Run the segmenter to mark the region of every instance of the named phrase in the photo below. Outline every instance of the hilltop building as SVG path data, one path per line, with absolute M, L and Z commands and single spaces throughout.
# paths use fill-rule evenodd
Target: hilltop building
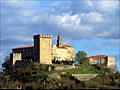
M 54 63 L 61 64 L 59 63 L 66 64 L 73 64 L 75 60 L 75 52 L 73 47 L 69 45 L 63 44 L 62 42 L 62 38 L 60 34 L 60 32 L 57 38 L 57 43 L 54 45 L 52 45 L 52 35 L 45 34 L 41 34 L 35 35 L 33 36 L 34 40 L 34 45 L 32 46 L 20 46 L 12 49 L 12 54 L 11 52 L 10 57 L 12 61 L 12 65 L 23 65 L 21 66 L 29 65 L 29 63 L 40 64 L 50 64 Z M 114 69 L 115 67 L 115 58 L 111 56 L 101 55 L 95 55 L 97 56 L 92 56 L 88 57 L 89 64 L 92 65 L 102 65 L 108 67 L 106 68 Z M 28 64 L 25 64 L 26 63 Z
M 70 63 L 74 63 L 75 57 L 75 52 L 73 47 L 69 45 L 63 44 L 62 43 L 62 38 L 60 34 L 60 32 L 57 38 L 57 44 L 55 45 L 53 45 L 52 50 L 52 58 L 53 62 L 60 63 L 66 63 L 64 64 Z
M 52 64 L 52 54 L 51 56 L 52 50 L 52 35 L 50 35 L 44 34 L 46 35 L 40 34 L 42 35 L 34 35 L 34 62 L 42 64 Z
M 12 49 L 12 53 L 10 54 L 12 62 L 13 65 L 17 63 L 18 62 L 32 62 L 36 64 L 50 64 L 58 62 L 69 62 L 74 63 L 75 57 L 74 48 L 72 46 L 68 45 L 66 45 L 62 44 L 62 38 L 60 34 L 58 36 L 57 41 L 57 45 L 52 45 L 52 35 L 44 34 L 37 34 L 39 35 L 35 35 L 33 36 L 34 40 L 34 46 L 20 46 Z
M 115 67 L 115 58 L 113 56 L 99 55 L 95 55 L 97 56 L 92 56 L 88 57 L 89 61 L 89 64 L 92 65 L 102 65 L 107 67 L 108 68 L 112 69 L 112 71 Z
M 34 57 L 33 58 L 34 52 L 33 54 L 34 46 L 20 46 L 18 47 L 17 47 L 13 49 L 12 48 L 12 52 L 10 56 L 11 56 L 12 63 L 13 65 L 17 62 L 15 61 L 22 61 L 20 60 L 26 61 L 30 61 L 28 62 L 33 61 Z

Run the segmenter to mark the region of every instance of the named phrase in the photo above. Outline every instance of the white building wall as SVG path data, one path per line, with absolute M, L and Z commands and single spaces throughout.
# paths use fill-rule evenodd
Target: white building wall
M 111 56 L 108 56 L 108 60 L 107 65 L 108 68 L 115 68 L 115 58 Z
M 70 47 L 64 48 L 60 48 L 55 45 L 53 45 L 52 50 L 52 59 L 54 60 L 55 57 L 57 59 L 55 60 L 62 61 L 74 61 L 75 59 L 75 57 L 74 48 L 68 48 Z
M 13 59 L 13 64 L 12 62 L 13 66 L 17 60 L 21 61 L 22 59 L 22 54 L 20 53 L 12 53 Z

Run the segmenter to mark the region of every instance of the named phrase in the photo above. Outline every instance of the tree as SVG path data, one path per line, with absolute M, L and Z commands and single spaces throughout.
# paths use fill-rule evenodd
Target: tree
M 87 53 L 81 50 L 82 51 L 78 51 L 76 55 L 76 57 L 78 61 L 78 63 L 83 64 L 85 60 L 86 62 L 87 58 Z
M 4 59 L 4 63 L 2 65 L 3 69 L 8 70 L 11 68 L 12 62 L 13 61 L 11 61 L 9 56 L 6 56 Z

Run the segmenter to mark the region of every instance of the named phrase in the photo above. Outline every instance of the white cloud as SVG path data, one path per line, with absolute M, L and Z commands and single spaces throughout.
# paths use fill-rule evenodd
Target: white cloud
M 102 32 L 97 34 L 94 36 L 100 37 L 104 37 L 109 35 L 109 32 L 108 31 L 104 31 Z
M 98 9 L 102 11 L 108 12 L 112 12 L 117 9 L 119 8 L 119 2 L 120 4 L 119 0 L 100 0 L 102 1 L 98 1 Z
M 64 35 L 68 36 L 69 38 L 87 38 L 89 37 L 94 38 L 96 37 L 103 38 L 110 35 L 113 30 L 109 29 L 109 31 L 104 29 L 104 26 L 102 29 L 96 28 L 94 30 L 94 26 L 95 28 L 97 23 L 97 25 L 104 24 L 108 24 L 109 18 L 106 16 L 103 15 L 105 14 L 97 11 L 90 11 L 86 13 L 86 12 L 81 13 L 77 14 L 78 13 L 73 14 L 69 12 L 73 12 L 70 9 L 72 3 L 69 2 L 68 5 L 67 3 L 68 2 L 62 3 L 64 2 L 57 2 L 57 5 L 56 2 L 53 4 L 51 4 L 50 9 L 55 9 L 57 6 L 57 8 L 54 13 L 56 12 L 56 13 L 58 12 L 61 14 L 54 14 L 46 11 L 49 9 L 49 7 L 42 10 L 42 8 L 38 8 L 37 5 L 39 4 L 35 4 L 38 2 L 33 2 L 15 1 L 17 2 L 12 2 L 13 6 L 11 5 L 10 7 L 14 7 L 15 8 L 14 5 L 18 6 L 17 5 L 18 3 L 19 8 L 17 8 L 17 12 L 13 10 L 15 10 L 15 9 L 11 9 L 11 11 L 14 15 L 15 16 L 11 16 L 6 17 L 5 18 L 11 22 L 9 24 L 9 28 L 6 29 L 11 30 L 6 32 L 10 32 L 10 34 L 14 35 L 15 32 L 17 37 L 17 35 L 29 36 L 32 35 L 32 33 L 36 33 L 37 32 L 41 33 L 41 31 L 53 33 L 59 32 L 60 31 L 65 33 Z M 58 6 L 63 6 L 65 10 L 65 5 L 66 4 L 67 4 L 67 11 L 68 10 L 70 11 L 66 12 L 63 10 L 59 12 L 59 11 Z M 87 4 L 91 6 L 95 6 L 94 5 L 93 1 L 85 1 L 86 3 Z M 70 35 L 70 34 L 76 34 L 72 37 Z M 36 8 L 31 8 L 34 6 Z M 28 31 L 30 35 L 27 34 Z M 27 6 L 23 6 L 27 4 Z M 23 7 L 22 9 L 19 7 Z M 7 22 L 4 23 L 7 24 Z M 9 19 L 9 17 L 10 17 L 10 20 Z M 101 27 L 103 26 L 98 26 Z M 44 10 L 44 14 L 43 12 Z M 16 31 L 17 30 L 19 31 Z
M 85 2 L 81 4 L 81 1 L 72 3 L 74 1 L 64 2 L 53 2 L 51 1 L 46 3 L 44 0 L 41 5 L 41 1 L 18 1 L 20 0 L 15 1 L 11 0 L 13 1 L 2 1 L 5 3 L 1 3 L 1 21 L 2 25 L 1 29 L 2 35 L 1 35 L 3 46 L 2 44 L 3 49 L 1 50 L 3 54 L 4 50 L 5 52 L 3 58 L 6 54 L 5 53 L 7 53 L 8 54 L 11 49 L 19 45 L 29 45 L 33 44 L 33 36 L 34 34 L 45 33 L 49 33 L 54 35 L 57 36 L 58 32 L 61 32 L 63 38 L 65 42 L 66 43 L 71 42 L 71 45 L 72 44 L 77 41 L 74 40 L 86 39 L 87 37 L 88 42 L 92 42 L 88 39 L 91 39 L 96 38 L 108 40 L 109 41 L 104 44 L 108 45 L 119 46 L 119 27 L 117 23 L 118 23 L 118 18 L 115 14 L 111 16 L 110 12 L 116 13 L 116 11 L 118 7 L 118 1 L 104 1 L 86 0 L 82 1 Z M 96 44 L 98 42 L 91 41 L 95 44 L 90 45 L 86 44 L 86 46 L 91 46 L 90 49 L 94 49 L 96 51 L 101 49 L 101 44 Z M 52 37 L 55 39 L 53 39 L 55 42 L 56 38 L 57 37 Z M 77 6 L 74 5 L 78 4 L 77 5 Z M 82 45 L 79 46 L 82 47 Z
M 79 16 L 80 15 L 72 15 L 65 13 L 62 15 L 52 15 L 48 16 L 48 22 L 51 22 L 49 23 L 54 22 L 56 24 L 57 24 L 62 27 L 67 27 L 74 26 L 75 27 L 80 25 L 81 20 Z
M 60 19 L 59 20 L 59 24 L 63 26 L 75 26 L 73 27 L 80 25 L 81 20 L 79 16 L 77 15 L 73 15 L 65 14 L 59 17 Z
M 71 34 L 76 34 L 75 38 L 77 35 L 78 37 L 83 36 L 83 33 L 85 37 L 86 35 L 86 34 L 90 33 L 92 31 L 91 27 L 87 26 L 88 25 L 83 25 L 79 22 L 81 22 L 81 19 L 79 15 L 72 15 L 68 14 L 65 14 L 61 15 L 50 15 L 48 18 L 48 20 L 49 24 L 53 24 L 58 26 L 60 28 L 61 32 L 71 33 L 69 34 L 73 33 Z
M 90 0 L 85 0 L 84 3 L 87 7 L 90 6 L 88 7 L 93 7 L 94 5 L 92 1 Z
M 31 10 L 20 10 L 19 12 L 19 16 L 20 15 L 24 17 L 28 17 L 32 16 L 34 11 L 31 12 Z
M 91 24 L 95 24 L 104 23 L 105 22 L 105 18 L 104 18 L 103 14 L 102 14 L 98 12 L 91 12 L 87 13 L 82 13 L 81 16 L 85 23 L 86 22 Z
M 54 13 L 55 14 L 61 14 L 61 12 L 68 13 L 70 13 L 71 12 L 70 7 L 71 4 L 73 4 L 69 1 L 62 1 L 64 2 L 59 1 L 56 1 L 52 2 L 50 5 L 49 3 L 49 7 Z

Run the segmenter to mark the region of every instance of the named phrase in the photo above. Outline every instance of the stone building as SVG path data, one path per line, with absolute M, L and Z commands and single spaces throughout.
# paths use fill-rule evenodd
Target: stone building
M 12 60 L 13 64 L 14 65 L 17 60 L 22 61 L 20 60 L 27 61 L 32 61 L 33 59 L 33 50 L 34 46 L 19 46 L 21 47 L 17 47 L 13 49 L 12 50 L 11 56 L 10 56 Z
M 62 43 L 62 38 L 60 34 L 60 32 L 57 38 L 57 44 L 55 45 L 53 45 L 52 50 L 52 61 L 54 62 L 63 63 L 67 63 L 65 64 L 70 63 L 74 63 L 75 59 L 75 52 L 73 47 L 69 45 L 63 44 Z
M 44 34 L 46 35 L 40 34 L 42 35 L 34 35 L 34 62 L 36 62 L 42 64 L 52 64 L 52 54 L 51 56 L 52 50 L 52 35 Z
M 99 65 L 97 64 L 102 65 L 103 65 L 111 69 L 114 69 L 115 67 L 115 58 L 113 56 L 99 55 L 95 55 L 97 56 L 92 56 L 88 57 L 89 61 L 89 64 L 92 65 Z
M 39 35 L 35 35 L 33 36 L 34 40 L 34 46 L 23 46 L 17 47 L 13 49 L 12 48 L 11 59 L 13 63 L 12 62 L 13 66 L 16 62 L 17 61 L 27 61 L 39 64 L 52 64 L 52 59 L 54 63 L 55 60 L 56 61 L 66 61 L 71 62 L 73 63 L 75 59 L 75 57 L 74 48 L 72 46 L 68 45 L 66 45 L 62 44 L 62 39 L 60 33 L 58 36 L 57 41 L 57 45 L 52 45 L 52 35 L 44 34 L 37 34 Z

